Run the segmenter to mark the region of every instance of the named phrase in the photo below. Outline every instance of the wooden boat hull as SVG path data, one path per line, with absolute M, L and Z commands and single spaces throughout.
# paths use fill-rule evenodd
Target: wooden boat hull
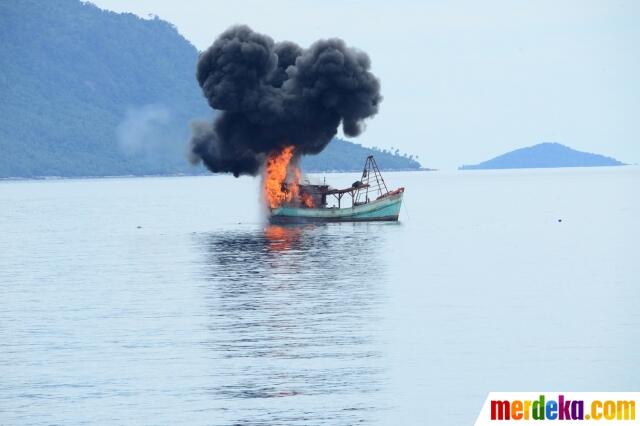
M 398 221 L 403 195 L 403 191 L 399 191 L 368 203 L 346 208 L 305 208 L 289 207 L 285 206 L 272 209 L 269 219 L 270 223 L 277 224 L 300 223 L 329 222 L 348 222 L 383 221 Z

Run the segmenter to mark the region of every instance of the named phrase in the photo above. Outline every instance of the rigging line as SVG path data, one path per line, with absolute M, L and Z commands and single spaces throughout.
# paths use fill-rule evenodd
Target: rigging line
M 407 201 L 403 199 L 402 206 L 404 209 L 406 213 L 408 221 L 411 221 L 410 216 L 407 205 Z

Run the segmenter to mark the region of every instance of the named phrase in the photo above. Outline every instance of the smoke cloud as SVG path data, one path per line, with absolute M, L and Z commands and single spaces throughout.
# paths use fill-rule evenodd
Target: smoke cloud
M 182 128 L 184 118 L 168 107 L 162 104 L 148 104 L 127 108 L 123 119 L 116 128 L 116 136 L 119 148 L 122 153 L 129 157 L 137 158 L 150 163 L 176 164 L 175 159 L 184 154 L 184 140 L 186 136 Z
M 171 119 L 170 111 L 164 106 L 155 104 L 151 104 L 136 108 L 127 108 L 125 119 L 118 126 L 116 130 L 117 139 L 120 147 L 123 152 L 128 155 L 134 155 L 148 151 L 152 152 L 159 149 L 152 144 L 157 144 L 159 137 L 167 126 Z
M 336 134 L 340 125 L 347 136 L 358 136 L 364 129 L 364 120 L 377 114 L 381 100 L 379 80 L 370 72 L 370 60 L 366 53 L 347 46 L 341 39 L 319 40 L 305 50 L 292 42 L 275 42 L 268 36 L 254 32 L 248 26 L 235 26 L 222 33 L 212 46 L 201 54 L 197 67 L 197 80 L 210 106 L 219 111 L 213 123 L 198 121 L 192 124 L 189 158 L 194 163 L 201 161 L 213 172 L 227 172 L 236 175 L 257 175 L 268 153 L 293 144 L 297 155 L 320 153 Z

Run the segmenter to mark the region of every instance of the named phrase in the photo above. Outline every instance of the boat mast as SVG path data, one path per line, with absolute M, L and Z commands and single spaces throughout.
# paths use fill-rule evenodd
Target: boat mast
M 371 189 L 372 193 L 377 193 L 376 198 L 389 193 L 385 182 L 374 158 L 372 155 L 367 157 L 360 182 L 364 190 L 358 190 L 356 197 L 356 203 L 364 203 L 369 202 L 369 190 Z M 364 200 L 360 200 L 361 195 L 364 191 Z

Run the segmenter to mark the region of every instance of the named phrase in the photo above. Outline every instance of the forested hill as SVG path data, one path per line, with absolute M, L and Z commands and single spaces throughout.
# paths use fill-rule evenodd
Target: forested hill
M 113 13 L 76 0 L 22 0 L 0 2 L 0 177 L 137 175 L 199 172 L 185 161 L 185 143 L 189 135 L 188 122 L 194 118 L 209 117 L 212 113 L 201 94 L 194 75 L 198 52 L 170 23 L 157 19 L 144 20 L 134 15 Z M 393 156 L 399 168 L 412 169 L 420 166 L 408 158 Z M 353 166 L 349 169 L 359 169 L 364 155 L 352 154 Z M 345 169 L 344 165 L 337 167 L 319 157 L 318 161 L 329 169 Z M 360 152 L 355 145 L 346 143 L 350 150 Z
M 336 138 L 325 148 L 321 154 L 312 156 L 305 156 L 302 160 L 302 168 L 306 171 L 312 172 L 329 171 L 362 171 L 367 155 L 374 155 L 378 165 L 383 171 L 388 170 L 417 170 L 421 168 L 420 163 L 412 155 L 402 154 L 397 150 L 395 151 L 364 147 L 359 144 L 350 142 Z
M 198 51 L 168 23 L 158 19 L 144 20 L 132 14 L 115 14 L 75 0 L 23 0 L 0 2 L 0 81 L 2 101 L 0 105 L 0 176 L 56 175 L 65 176 L 161 173 L 186 169 L 181 145 L 189 133 L 186 124 L 190 118 L 209 113 L 193 76 Z M 119 124 L 123 137 L 118 139 Z M 157 141 L 154 132 L 163 137 Z

